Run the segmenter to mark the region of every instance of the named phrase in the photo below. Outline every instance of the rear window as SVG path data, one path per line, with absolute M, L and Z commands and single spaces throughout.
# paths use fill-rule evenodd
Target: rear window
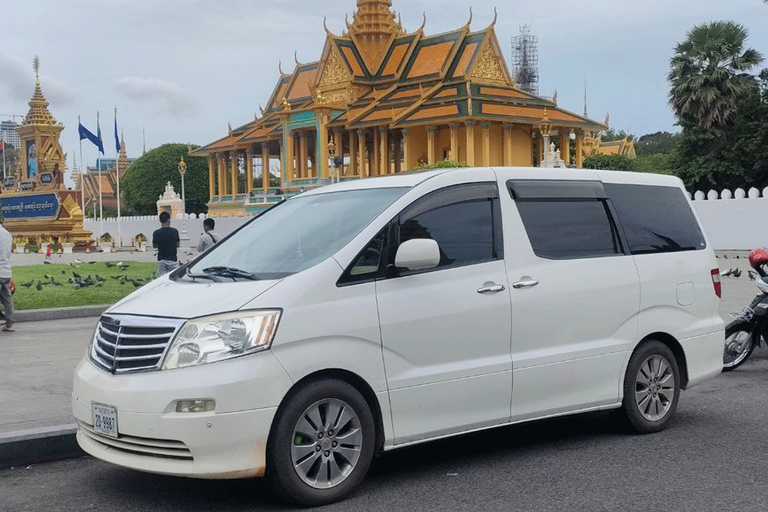
M 618 184 L 605 184 L 604 188 L 611 199 L 620 223 L 624 229 L 631 254 L 642 254 L 702 250 L 706 248 L 706 243 L 700 227 L 682 190 L 676 187 Z

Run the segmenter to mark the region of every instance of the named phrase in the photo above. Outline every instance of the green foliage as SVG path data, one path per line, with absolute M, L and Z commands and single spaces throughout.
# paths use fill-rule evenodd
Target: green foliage
M 417 171 L 450 168 L 458 168 L 467 167 L 466 163 L 448 160 L 442 160 L 444 161 L 439 161 L 432 164 L 423 164 L 418 166 L 412 169 Z
M 655 153 L 657 154 L 645 155 L 638 155 L 634 161 L 634 171 L 637 172 L 674 175 L 673 158 L 673 154 Z
M 748 72 L 763 60 L 762 55 L 754 49 L 746 48 L 747 31 L 744 26 L 731 22 L 718 21 L 696 26 L 688 32 L 686 40 L 676 46 L 675 53 L 670 62 L 670 71 L 668 77 L 670 84 L 669 101 L 679 121 L 705 129 L 715 128 L 727 134 L 735 114 L 737 102 L 755 88 L 755 79 Z
M 617 155 L 606 155 L 598 154 L 584 159 L 583 164 L 583 168 L 609 170 L 628 171 L 632 171 L 636 170 L 634 160 L 625 156 Z
M 609 128 L 609 129 L 601 133 L 602 141 L 609 141 L 622 140 L 626 137 L 628 140 L 632 140 L 636 137 L 632 134 L 624 130 L 616 130 L 613 128 Z
M 13 145 L 6 141 L 4 144 L 4 149 L 2 158 L 5 160 L 6 175 L 11 175 L 16 168 L 18 161 L 19 155 L 19 151 Z M 3 163 L 4 162 L 0 161 L 0 169 L 4 168 L 3 167 Z
M 640 137 L 635 141 L 635 148 L 637 156 L 664 155 L 668 155 L 675 152 L 679 138 L 679 134 L 675 134 L 667 132 L 657 132 L 652 134 L 647 134 Z
M 111 278 L 112 275 L 134 279 L 147 279 L 158 269 L 155 263 L 147 263 L 129 262 L 126 270 L 122 271 L 117 267 L 107 268 L 103 261 L 93 264 L 81 264 L 76 268 L 63 264 L 20 266 L 13 268 L 13 278 L 18 290 L 14 296 L 14 306 L 16 310 L 93 305 L 112 304 L 120 300 L 137 289 L 135 285 L 129 281 L 122 282 Z M 105 279 L 102 286 L 91 286 L 75 289 L 74 284 L 69 282 L 69 278 L 73 278 L 73 271 L 85 278 L 89 275 L 95 280 L 97 275 Z M 51 285 L 51 278 L 62 285 L 61 286 Z M 29 288 L 21 285 L 30 282 L 34 283 Z M 36 290 L 38 281 L 42 286 L 42 290 Z M 46 279 L 45 274 L 52 277 Z
M 25 251 L 29 253 L 38 253 L 40 248 L 40 245 L 30 243 L 25 245 Z
M 207 203 L 209 199 L 208 174 L 208 165 L 205 158 L 188 156 L 188 146 L 184 144 L 166 144 L 148 152 L 132 164 L 121 182 L 121 190 L 124 194 L 125 204 L 138 215 L 148 215 L 157 214 L 157 198 L 164 193 L 167 181 L 171 183 L 177 193 L 182 194 L 181 177 L 177 167 L 183 154 L 188 169 L 184 176 L 187 213 L 207 213 Z

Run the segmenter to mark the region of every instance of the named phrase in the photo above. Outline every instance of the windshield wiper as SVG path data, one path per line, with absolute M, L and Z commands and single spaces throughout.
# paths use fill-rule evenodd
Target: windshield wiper
M 191 272 L 191 267 L 187 267 L 185 270 L 185 277 L 189 277 L 193 279 L 193 281 L 197 279 L 207 279 L 215 282 L 219 282 L 221 281 L 212 275 L 206 274 L 196 274 Z
M 253 274 L 253 273 L 240 269 L 232 267 L 220 266 L 216 266 L 203 269 L 203 272 L 207 274 L 231 278 L 233 279 L 237 278 L 241 278 L 256 281 L 260 279 Z

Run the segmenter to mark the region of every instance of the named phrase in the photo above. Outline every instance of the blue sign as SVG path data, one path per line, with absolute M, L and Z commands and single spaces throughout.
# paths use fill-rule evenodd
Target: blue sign
M 48 185 L 52 184 L 54 180 L 53 173 L 47 172 L 45 173 L 40 173 L 39 176 L 39 182 L 44 185 Z
M 49 217 L 50 218 L 57 218 L 59 211 L 59 197 L 55 194 L 40 194 L 42 195 L 1 197 L 0 201 L 3 217 L 6 219 L 29 219 Z

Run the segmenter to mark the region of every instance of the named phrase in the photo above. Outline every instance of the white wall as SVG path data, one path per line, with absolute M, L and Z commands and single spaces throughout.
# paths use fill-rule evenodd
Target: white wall
M 756 247 L 768 246 L 768 187 L 762 191 L 752 188 L 747 192 L 743 189 L 704 192 L 699 191 L 692 195 L 693 205 L 698 214 L 715 250 L 750 250 Z M 139 233 L 143 233 L 151 243 L 152 232 L 160 226 L 156 216 L 144 217 L 123 217 L 121 224 L 123 245 L 129 246 L 134 236 Z M 189 215 L 188 218 L 172 220 L 172 225 L 182 233 L 186 230 L 192 247 L 197 245 L 202 229 L 202 222 L 206 215 Z M 249 216 L 216 218 L 216 232 L 225 236 L 249 220 Z M 103 232 L 109 232 L 115 240 L 118 232 L 116 219 L 105 219 L 103 223 Z M 100 221 L 85 220 L 85 229 L 93 232 L 95 240 L 102 234 Z

